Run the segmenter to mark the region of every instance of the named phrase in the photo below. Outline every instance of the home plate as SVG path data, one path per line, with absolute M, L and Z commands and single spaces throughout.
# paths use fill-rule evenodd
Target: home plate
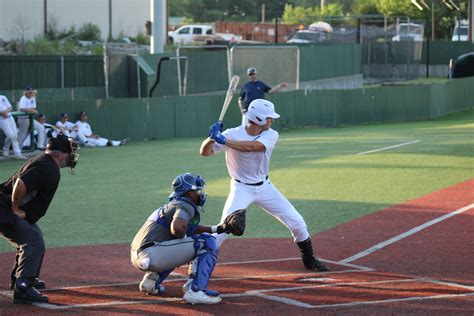
M 299 281 L 306 282 L 334 282 L 338 280 L 331 278 L 304 278 L 306 279 L 302 279 Z

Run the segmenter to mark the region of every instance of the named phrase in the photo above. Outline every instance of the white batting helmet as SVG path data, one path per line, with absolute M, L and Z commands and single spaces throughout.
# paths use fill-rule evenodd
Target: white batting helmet
M 267 100 L 261 99 L 255 99 L 250 103 L 247 114 L 248 116 L 248 120 L 253 122 L 261 126 L 266 125 L 266 119 L 271 118 L 276 119 L 281 116 L 275 112 L 274 105 L 273 103 Z

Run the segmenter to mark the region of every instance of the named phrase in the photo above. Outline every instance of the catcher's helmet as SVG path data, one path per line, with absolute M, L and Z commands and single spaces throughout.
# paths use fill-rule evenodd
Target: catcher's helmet
M 198 175 L 194 175 L 190 173 L 185 173 L 179 175 L 173 180 L 172 185 L 173 192 L 170 194 L 169 198 L 171 199 L 183 196 L 186 193 L 191 190 L 198 192 L 199 196 L 199 200 L 198 205 L 203 206 L 206 200 L 207 195 L 203 192 L 205 185 L 205 180 Z
M 248 120 L 253 122 L 261 126 L 266 125 L 266 118 L 271 118 L 275 119 L 281 116 L 275 112 L 273 103 L 267 100 L 261 99 L 254 99 L 250 104 L 248 110 Z

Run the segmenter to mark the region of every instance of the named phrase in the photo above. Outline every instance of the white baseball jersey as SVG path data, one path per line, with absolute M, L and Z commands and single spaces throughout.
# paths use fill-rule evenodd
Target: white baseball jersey
M 91 127 L 87 122 L 83 122 L 79 120 L 75 124 L 78 128 L 78 133 L 83 134 L 81 135 L 89 136 L 93 134 Z
M 56 122 L 56 127 L 57 127 L 62 130 L 64 130 L 64 135 L 70 137 L 76 137 L 76 133 L 73 130 L 76 125 L 74 123 L 67 121 L 64 123 L 60 120 Z
M 19 102 L 19 110 L 21 111 L 27 109 L 35 109 L 37 108 L 36 99 L 33 95 L 31 98 L 27 98 L 26 96 L 22 96 Z
M 217 143 L 212 144 L 212 149 L 214 153 L 225 151 L 226 155 L 226 163 L 229 175 L 233 178 L 230 183 L 230 192 L 223 209 L 221 223 L 230 214 L 240 209 L 245 209 L 251 204 L 258 205 L 281 222 L 290 230 L 295 242 L 303 241 L 310 237 L 304 219 L 288 200 L 273 184 L 268 178 L 269 168 L 269 164 L 272 152 L 279 138 L 278 134 L 274 129 L 269 129 L 256 136 L 248 135 L 244 125 L 239 127 L 228 129 L 222 133 L 227 139 L 237 141 L 260 141 L 267 149 L 263 152 L 242 152 Z M 214 234 L 219 247 L 225 241 L 228 236 L 227 234 Z
M 236 179 L 244 183 L 257 183 L 265 180 L 269 172 L 270 159 L 274 148 L 279 138 L 278 132 L 272 129 L 268 129 L 257 136 L 252 136 L 247 133 L 244 126 L 240 126 L 235 128 L 228 129 L 222 133 L 228 140 L 243 141 L 260 141 L 266 148 L 265 152 L 242 152 L 214 142 L 212 150 L 216 153 L 222 151 L 226 151 L 226 162 L 229 175 L 234 179 Z

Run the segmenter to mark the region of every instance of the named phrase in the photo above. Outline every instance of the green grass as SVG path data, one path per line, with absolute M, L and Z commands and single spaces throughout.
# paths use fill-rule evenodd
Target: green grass
M 331 129 L 312 128 L 294 129 L 283 132 L 272 157 L 270 177 L 276 185 L 305 217 L 310 233 L 316 233 L 391 205 L 415 198 L 474 177 L 473 141 L 474 121 L 474 111 L 468 111 L 432 121 L 379 125 L 354 126 Z M 67 170 L 63 170 L 60 186 L 47 214 L 40 221 L 48 247 L 110 243 L 129 243 L 148 215 L 166 201 L 172 179 L 179 173 L 190 172 L 202 175 L 207 181 L 209 195 L 203 220 L 205 224 L 217 223 L 229 189 L 229 179 L 222 154 L 211 157 L 200 157 L 198 153 L 201 139 L 193 138 L 164 141 L 134 142 L 125 147 L 96 149 L 83 148 L 75 176 L 69 175 Z M 251 206 L 245 237 L 290 237 L 288 230 L 260 209 Z M 0 165 L 0 181 L 6 180 L 22 163 L 15 161 L 2 161 Z M 419 139 L 418 143 L 366 155 L 355 155 L 360 152 L 381 148 Z M 0 252 L 11 251 L 9 244 L 1 238 Z

